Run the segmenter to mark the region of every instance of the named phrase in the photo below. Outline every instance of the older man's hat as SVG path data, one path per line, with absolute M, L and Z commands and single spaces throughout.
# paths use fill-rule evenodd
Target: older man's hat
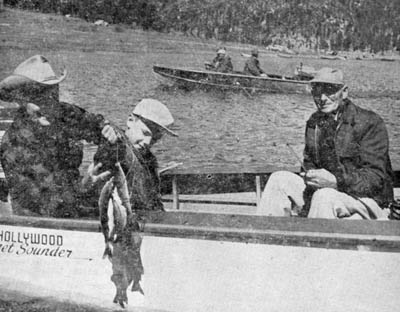
M 36 55 L 29 58 L 23 62 L 19 65 L 17 67 L 11 75 L 0 82 L 0 89 L 7 88 L 17 87 L 19 85 L 24 84 L 30 82 L 34 82 L 46 85 L 53 85 L 58 84 L 65 79 L 67 74 L 66 69 L 58 78 L 53 70 L 48 60 L 44 57 L 40 55 Z
M 310 81 L 311 85 L 313 83 L 324 83 L 338 85 L 344 85 L 343 75 L 342 71 L 338 69 L 334 69 L 326 67 L 325 67 L 316 72 L 314 78 Z
M 168 128 L 174 121 L 173 117 L 169 110 L 164 104 L 157 100 L 153 99 L 142 99 L 136 106 L 133 111 L 132 114 L 139 116 L 154 123 L 159 126 L 163 129 L 168 133 L 174 136 L 179 136 L 174 132 Z

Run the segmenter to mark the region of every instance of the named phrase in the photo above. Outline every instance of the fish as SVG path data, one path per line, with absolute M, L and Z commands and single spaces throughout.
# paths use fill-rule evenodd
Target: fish
M 119 304 L 123 309 L 128 302 L 127 289 L 132 282 L 131 291 L 137 291 L 144 295 L 144 292 L 140 284 L 141 275 L 143 274 L 143 269 L 140 254 L 140 250 L 142 239 L 138 232 L 143 230 L 138 217 L 132 210 L 126 177 L 119 163 L 117 163 L 114 175 L 110 180 L 106 182 L 101 191 L 98 204 L 99 208 L 99 215 L 101 228 L 105 239 L 105 248 L 102 259 L 107 258 L 112 262 L 113 273 L 111 279 L 115 285 L 116 289 L 116 293 L 113 302 Z
M 105 249 L 103 255 L 103 259 L 107 257 L 111 260 L 112 256 L 112 248 L 110 242 L 110 240 L 112 229 L 110 230 L 108 213 L 109 209 L 109 200 L 114 187 L 113 182 L 113 178 L 106 182 L 101 191 L 98 202 L 100 223 L 102 231 L 105 241 Z

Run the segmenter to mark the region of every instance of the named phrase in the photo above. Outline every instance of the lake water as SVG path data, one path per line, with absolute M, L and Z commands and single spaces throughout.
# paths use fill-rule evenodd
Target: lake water
M 163 42 L 160 37 L 145 35 L 139 45 L 131 44 L 126 52 L 119 52 L 112 43 L 117 41 L 122 45 L 136 39 L 128 34 L 113 33 L 109 45 L 101 47 L 102 51 L 79 51 L 79 46 L 66 50 L 43 50 L 36 46 L 29 50 L 2 49 L 4 57 L 0 61 L 2 78 L 12 71 L 16 64 L 34 54 L 46 55 L 55 69 L 64 66 L 68 69 L 68 77 L 61 85 L 62 99 L 79 105 L 92 112 L 101 113 L 112 122 L 123 127 L 128 114 L 140 99 L 148 97 L 158 99 L 167 105 L 175 118 L 175 128 L 180 138 L 166 137 L 153 148 L 161 165 L 172 161 L 183 162 L 182 169 L 215 168 L 261 168 L 265 166 L 299 166 L 297 159 L 287 148 L 286 143 L 290 143 L 301 158 L 304 144 L 304 123 L 316 109 L 310 95 L 265 94 L 251 96 L 241 93 L 221 93 L 198 91 L 187 92 L 179 89 L 164 88 L 152 73 L 152 65 L 159 64 L 175 67 L 203 68 L 203 62 L 212 59 L 214 53 L 210 46 L 191 43 Z M 260 56 L 261 65 L 267 72 L 288 75 L 293 74 L 294 69 L 299 63 L 317 68 L 330 67 L 342 69 L 350 91 L 350 96 L 356 104 L 379 113 L 386 123 L 390 141 L 390 155 L 395 168 L 400 168 L 400 85 L 397 80 L 400 75 L 400 61 L 384 62 L 378 60 L 358 61 L 354 60 L 340 61 L 323 60 L 313 57 L 299 56 L 289 59 L 262 52 Z M 246 59 L 239 54 L 243 49 L 228 47 L 236 70 L 242 69 Z M 95 49 L 96 40 L 95 33 L 92 39 L 86 41 L 89 48 Z
M 219 166 L 238 167 L 286 166 L 300 165 L 295 157 L 285 144 L 290 142 L 300 159 L 304 145 L 304 128 L 306 121 L 315 110 L 314 103 L 309 95 L 295 95 L 267 94 L 250 98 L 243 94 L 229 94 L 224 97 L 220 94 L 210 94 L 198 91 L 188 93 L 177 92 L 164 94 L 159 93 L 157 97 L 168 103 L 176 119 L 176 123 L 178 127 L 179 138 L 167 138 L 159 145 L 154 147 L 162 163 L 174 160 L 184 163 L 184 168 L 207 166 L 217 167 Z M 390 98 L 380 97 L 375 99 L 355 98 L 354 102 L 362 107 L 373 110 L 380 114 L 387 124 L 391 146 L 391 153 L 392 161 L 396 164 L 400 163 L 400 130 L 398 122 L 400 114 L 400 101 Z
M 202 68 L 203 61 L 211 58 L 213 54 L 175 53 L 166 53 L 162 51 L 154 51 L 143 55 L 122 53 L 111 61 L 109 53 L 95 53 L 94 59 L 82 54 L 79 64 L 85 69 L 75 65 L 73 75 L 78 80 L 65 83 L 64 90 L 73 100 L 89 110 L 101 112 L 118 125 L 123 127 L 128 113 L 141 98 L 152 97 L 164 102 L 170 109 L 175 119 L 175 130 L 179 133 L 179 138 L 166 137 L 154 146 L 154 150 L 162 165 L 171 161 L 183 162 L 182 169 L 215 168 L 259 168 L 270 166 L 286 167 L 299 165 L 297 159 L 287 148 L 286 143 L 290 143 L 301 158 L 304 144 L 304 123 L 315 110 L 315 106 L 310 95 L 267 94 L 250 96 L 243 93 L 234 93 L 208 92 L 197 90 L 188 92 L 180 89 L 166 88 L 156 79 L 151 70 L 153 64 L 163 64 L 171 66 L 188 66 L 194 68 Z M 272 72 L 290 75 L 297 64 L 301 62 L 319 68 L 328 66 L 343 69 L 349 88 L 351 97 L 355 104 L 378 113 L 386 121 L 390 142 L 390 153 L 394 167 L 400 168 L 400 126 L 398 122 L 400 115 L 400 86 L 397 81 L 400 73 L 400 61 L 389 63 L 378 61 L 331 61 L 308 58 L 282 59 L 273 54 L 260 57 L 262 66 Z M 235 67 L 240 68 L 244 62 L 243 57 L 232 57 Z M 100 72 L 100 63 L 104 69 Z

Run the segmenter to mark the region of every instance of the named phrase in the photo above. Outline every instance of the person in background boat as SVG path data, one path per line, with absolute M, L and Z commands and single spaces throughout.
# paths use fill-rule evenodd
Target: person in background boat
M 79 217 L 82 197 L 81 188 L 82 177 L 79 171 L 83 155 L 83 145 L 82 140 L 98 144 L 102 137 L 101 132 L 105 122 L 103 116 L 89 113 L 78 106 L 59 101 L 59 84 L 67 76 L 65 71 L 61 77 L 57 77 L 47 59 L 39 54 L 27 59 L 19 65 L 11 75 L 0 82 L 0 100 L 8 102 L 15 102 L 19 104 L 14 120 L 3 137 L 0 149 L 0 159 L 5 175 L 7 185 L 3 185 L 11 202 L 13 213 L 23 215 L 36 215 L 56 217 Z
M 125 204 L 126 211 L 131 209 L 132 213 L 126 222 L 128 228 L 116 239 L 107 236 L 108 228 L 102 228 L 107 244 L 111 243 L 113 248 L 106 248 L 106 253 L 111 259 L 113 272 L 111 278 L 116 287 L 117 291 L 114 301 L 123 307 L 127 301 L 126 290 L 133 281 L 132 290 L 143 293 L 140 282 L 143 271 L 143 267 L 140 252 L 140 248 L 142 241 L 140 234 L 141 222 L 146 218 L 146 211 L 164 211 L 163 205 L 161 201 L 159 173 L 157 159 L 149 149 L 165 135 L 178 136 L 169 127 L 174 121 L 169 109 L 162 103 L 153 99 L 143 99 L 136 106 L 128 118 L 125 131 L 110 125 L 105 126 L 102 133 L 108 142 L 100 145 L 94 157 L 94 162 L 90 165 L 86 176 L 83 181 L 85 187 L 98 179 L 99 175 L 108 175 L 116 179 L 122 169 L 127 185 L 127 195 L 123 196 L 129 202 Z M 108 197 L 101 199 L 99 205 L 104 207 L 112 197 L 114 211 L 118 209 L 116 201 L 123 204 L 124 200 L 114 198 L 119 196 L 114 193 Z M 107 220 L 103 220 L 102 224 L 107 224 Z
M 226 53 L 226 48 L 222 47 L 217 50 L 217 56 L 213 59 L 211 63 L 205 63 L 206 68 L 207 70 L 211 70 L 223 73 L 229 73 L 233 72 L 233 65 L 230 56 Z
M 247 60 L 245 64 L 243 72 L 247 75 L 259 76 L 263 77 L 267 77 L 267 75 L 264 71 L 260 66 L 260 61 L 259 63 L 258 57 L 259 53 L 257 49 L 253 49 L 250 56 Z
M 328 68 L 322 68 L 311 81 L 312 95 L 317 108 L 306 123 L 304 157 L 304 171 L 299 175 L 289 172 L 281 171 L 273 173 L 270 177 L 263 193 L 258 213 L 262 215 L 281 216 L 298 215 L 306 215 L 310 218 L 344 218 L 387 219 L 388 211 L 387 207 L 393 202 L 393 173 L 389 156 L 389 143 L 387 130 L 383 120 L 375 113 L 355 105 L 348 97 L 348 88 L 343 80 L 343 73 L 339 70 Z

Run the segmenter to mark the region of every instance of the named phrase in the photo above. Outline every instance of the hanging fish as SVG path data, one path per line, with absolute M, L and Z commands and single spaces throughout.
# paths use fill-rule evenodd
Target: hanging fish
M 103 254 L 103 258 L 108 257 L 111 261 L 112 255 L 112 247 L 111 243 L 113 235 L 111 233 L 113 230 L 113 218 L 111 221 L 108 217 L 109 203 L 110 198 L 113 191 L 114 184 L 113 183 L 113 177 L 107 182 L 106 182 L 101 191 L 99 199 L 99 214 L 101 227 L 105 240 L 105 249 Z
M 104 186 L 100 194 L 99 203 L 99 208 L 100 222 L 105 241 L 105 249 L 103 254 L 103 258 L 108 258 L 112 264 L 113 273 L 111 279 L 114 283 L 116 287 L 116 294 L 113 301 L 123 307 L 128 303 L 127 292 L 128 286 L 133 282 L 131 291 L 138 291 L 143 294 L 144 293 L 140 285 L 141 276 L 143 273 L 143 267 L 141 259 L 140 250 L 142 238 L 138 232 L 142 229 L 137 215 L 132 212 L 126 177 L 119 163 L 117 163 L 115 174 Z

